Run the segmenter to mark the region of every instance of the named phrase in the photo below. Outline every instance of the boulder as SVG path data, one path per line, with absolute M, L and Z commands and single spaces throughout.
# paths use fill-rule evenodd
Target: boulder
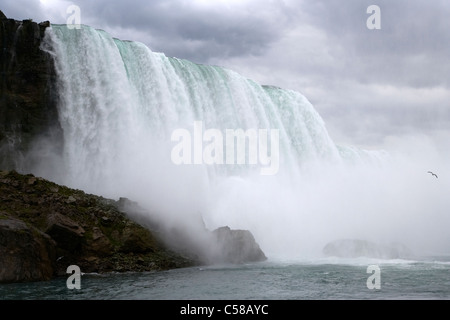
M 143 218 L 154 215 L 147 214 L 135 204 L 122 198 L 119 202 L 72 189 L 29 174 L 24 175 L 13 170 L 0 172 L 0 282 L 10 282 L 47 280 L 52 276 L 65 276 L 68 265 L 78 265 L 84 273 L 97 272 L 148 271 L 217 263 L 242 263 L 266 260 L 265 256 L 249 230 L 233 230 L 228 227 L 219 228 L 213 231 L 208 230 L 201 219 L 189 221 L 181 221 L 176 228 L 168 228 L 162 224 L 155 224 L 152 217 L 148 228 Z M 132 208 L 131 214 L 121 211 L 118 207 L 124 210 Z
M 0 282 L 23 282 L 47 280 L 51 279 L 54 271 L 55 251 L 55 243 L 49 236 L 33 227 L 31 227 L 22 221 L 0 214 Z
M 100 257 L 105 256 L 111 255 L 113 251 L 113 245 L 112 245 L 110 240 L 103 234 L 100 228 L 96 227 L 94 227 L 92 231 L 93 232 L 92 237 L 92 241 L 90 244 L 89 249 L 95 254 Z
M 126 227 L 122 233 L 121 242 L 122 244 L 120 248 L 120 252 L 129 253 L 133 252 L 136 253 L 143 253 L 152 252 L 156 250 L 155 246 L 156 242 L 154 238 L 151 233 L 144 229 L 138 230 L 135 228 L 130 228 Z
M 77 223 L 68 217 L 58 213 L 53 213 L 48 216 L 47 220 L 48 226 L 45 232 L 53 238 L 61 249 L 66 250 L 72 252 L 76 252 L 80 250 L 82 245 L 84 233 L 85 233 L 84 229 Z

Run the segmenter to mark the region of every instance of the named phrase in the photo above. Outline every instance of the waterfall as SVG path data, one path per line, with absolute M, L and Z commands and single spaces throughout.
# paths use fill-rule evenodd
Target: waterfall
M 200 217 L 209 229 L 224 225 L 252 230 L 263 246 L 276 250 L 290 246 L 293 251 L 305 247 L 312 238 L 329 239 L 346 232 L 336 226 L 346 219 L 353 219 L 352 226 L 367 223 L 354 215 L 361 206 L 352 207 L 351 202 L 356 202 L 350 192 L 361 193 L 361 164 L 379 162 L 381 153 L 365 151 L 354 147 L 337 146 L 330 137 L 323 120 L 308 100 L 299 92 L 259 84 L 225 68 L 198 64 L 154 52 L 142 43 L 118 40 L 104 31 L 85 26 L 72 30 L 63 25 L 53 25 L 47 31 L 43 48 L 53 55 L 58 79 L 59 105 L 59 119 L 64 135 L 64 149 L 58 163 L 60 175 L 56 180 L 67 185 L 110 197 L 125 196 L 137 201 L 153 212 L 158 212 L 167 220 L 185 224 Z M 260 168 L 276 158 L 278 162 L 271 174 L 263 175 Z M 371 172 L 365 186 L 371 188 L 379 182 Z M 228 150 L 230 133 L 242 133 Z M 239 143 L 247 149 L 238 162 Z M 342 169 L 356 164 L 355 174 Z M 371 221 L 371 215 L 364 211 L 364 217 Z M 361 235 L 367 233 L 361 228 L 356 228 Z M 234 163 L 226 157 L 237 156 Z M 174 161 L 174 149 L 180 157 Z M 342 181 L 347 181 L 346 188 L 341 185 Z M 251 150 L 252 142 L 258 146 Z M 183 139 L 181 134 L 190 134 Z
M 85 26 L 80 29 L 70 29 L 63 25 L 53 25 L 47 34 L 47 47 L 52 48 L 59 77 L 60 107 L 60 121 L 64 130 L 65 142 L 64 159 L 67 172 L 67 182 L 85 188 L 98 182 L 103 184 L 118 170 L 124 170 L 134 161 L 130 158 L 138 157 L 149 152 L 147 156 L 157 157 L 162 155 L 148 150 L 158 151 L 170 155 L 166 150 L 156 149 L 174 145 L 170 140 L 171 133 L 178 128 L 192 129 L 195 121 L 201 121 L 205 130 L 212 128 L 224 131 L 228 129 L 275 129 L 279 131 L 281 169 L 291 174 L 298 171 L 304 163 L 321 160 L 339 162 L 351 152 L 351 157 L 357 157 L 359 151 L 336 146 L 329 136 L 322 119 L 307 99 L 297 92 L 259 84 L 232 71 L 216 66 L 199 65 L 186 60 L 166 57 L 163 53 L 154 53 L 142 43 L 117 40 L 104 31 Z M 232 166 L 207 170 L 233 171 Z

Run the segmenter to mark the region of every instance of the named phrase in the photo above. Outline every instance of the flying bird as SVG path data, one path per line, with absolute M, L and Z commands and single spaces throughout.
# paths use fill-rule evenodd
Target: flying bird
M 427 172 L 429 173 L 437 178 L 439 177 L 434 173 L 430 171 Z

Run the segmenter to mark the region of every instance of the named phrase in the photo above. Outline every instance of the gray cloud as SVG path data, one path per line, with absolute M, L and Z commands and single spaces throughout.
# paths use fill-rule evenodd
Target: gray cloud
M 4 0 L 1 5 L 0 10 L 2 10 L 7 17 L 18 20 L 28 19 L 32 19 L 35 21 L 39 21 L 49 20 L 44 18 L 44 14 L 41 10 L 40 1 L 14 0 Z
M 58 3 L 59 15 L 41 4 L 37 0 L 30 3 L 23 1 L 8 0 L 4 5 L 6 14 L 13 18 L 20 19 L 26 15 L 32 16 L 36 20 L 49 20 L 53 23 L 65 23 L 66 9 L 72 3 L 80 7 L 82 23 L 110 32 L 120 28 L 124 36 L 128 35 L 127 39 L 143 42 L 153 50 L 163 52 L 170 56 L 189 59 L 201 63 L 205 63 L 212 57 L 230 57 L 242 55 L 258 55 L 265 51 L 269 45 L 275 41 L 283 30 L 288 27 L 287 21 L 290 16 L 283 12 L 282 2 L 269 2 L 249 1 L 248 5 L 236 5 L 230 6 L 223 3 L 218 6 L 196 4 L 194 1 L 166 0 L 157 0 L 147 1 L 143 0 L 113 1 L 105 0 L 91 1 L 83 0 L 68 2 L 62 2 Z M 143 39 L 137 39 L 133 33 L 141 35 L 146 34 Z
M 329 40 L 336 46 L 344 47 L 342 59 L 349 61 L 346 65 L 349 69 L 347 75 L 362 82 L 368 82 L 389 83 L 419 87 L 441 85 L 449 86 L 448 74 L 450 70 L 450 65 L 447 61 L 450 51 L 450 35 L 448 31 L 450 27 L 450 22 L 447 17 L 450 13 L 450 3 L 442 1 L 417 1 L 406 0 L 388 1 L 384 0 L 376 1 L 381 10 L 381 30 L 369 30 L 366 26 L 366 19 L 370 16 L 365 12 L 366 8 L 375 2 L 368 0 L 353 0 L 344 2 L 333 0 L 315 1 L 314 6 L 306 6 L 310 23 L 319 28 L 329 36 Z
M 84 16 L 95 25 L 106 30 L 119 27 L 125 30 L 131 35 L 135 32 L 146 33 L 146 39 L 140 40 L 149 46 L 152 50 L 163 52 L 167 55 L 187 59 L 201 63 L 207 63 L 211 57 L 219 57 L 223 58 L 244 55 L 259 55 L 267 49 L 269 45 L 279 38 L 281 32 L 288 27 L 288 16 L 283 14 L 283 7 L 280 2 L 262 2 L 252 1 L 247 6 L 242 5 L 228 6 L 224 4 L 213 6 L 195 4 L 191 1 L 168 0 L 146 1 L 140 0 L 117 2 L 103 0 L 97 1 L 87 1 L 81 0 L 75 2 L 81 9 Z M 254 10 L 257 5 L 258 11 Z

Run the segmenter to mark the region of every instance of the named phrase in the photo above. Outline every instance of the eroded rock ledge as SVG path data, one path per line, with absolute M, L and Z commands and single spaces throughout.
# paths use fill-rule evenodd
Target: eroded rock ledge
M 250 232 L 246 230 L 234 230 L 224 227 L 211 232 L 203 228 L 203 235 L 193 240 L 184 230 L 171 230 L 155 224 L 145 226 L 136 219 L 136 205 L 132 207 L 129 200 L 122 198 L 118 201 L 104 198 L 59 185 L 31 174 L 20 174 L 15 171 L 0 171 L 0 282 L 18 282 L 48 280 L 59 275 L 66 275 L 68 265 L 78 265 L 82 272 L 89 273 L 160 270 L 216 263 L 239 263 L 266 260 L 265 256 Z

